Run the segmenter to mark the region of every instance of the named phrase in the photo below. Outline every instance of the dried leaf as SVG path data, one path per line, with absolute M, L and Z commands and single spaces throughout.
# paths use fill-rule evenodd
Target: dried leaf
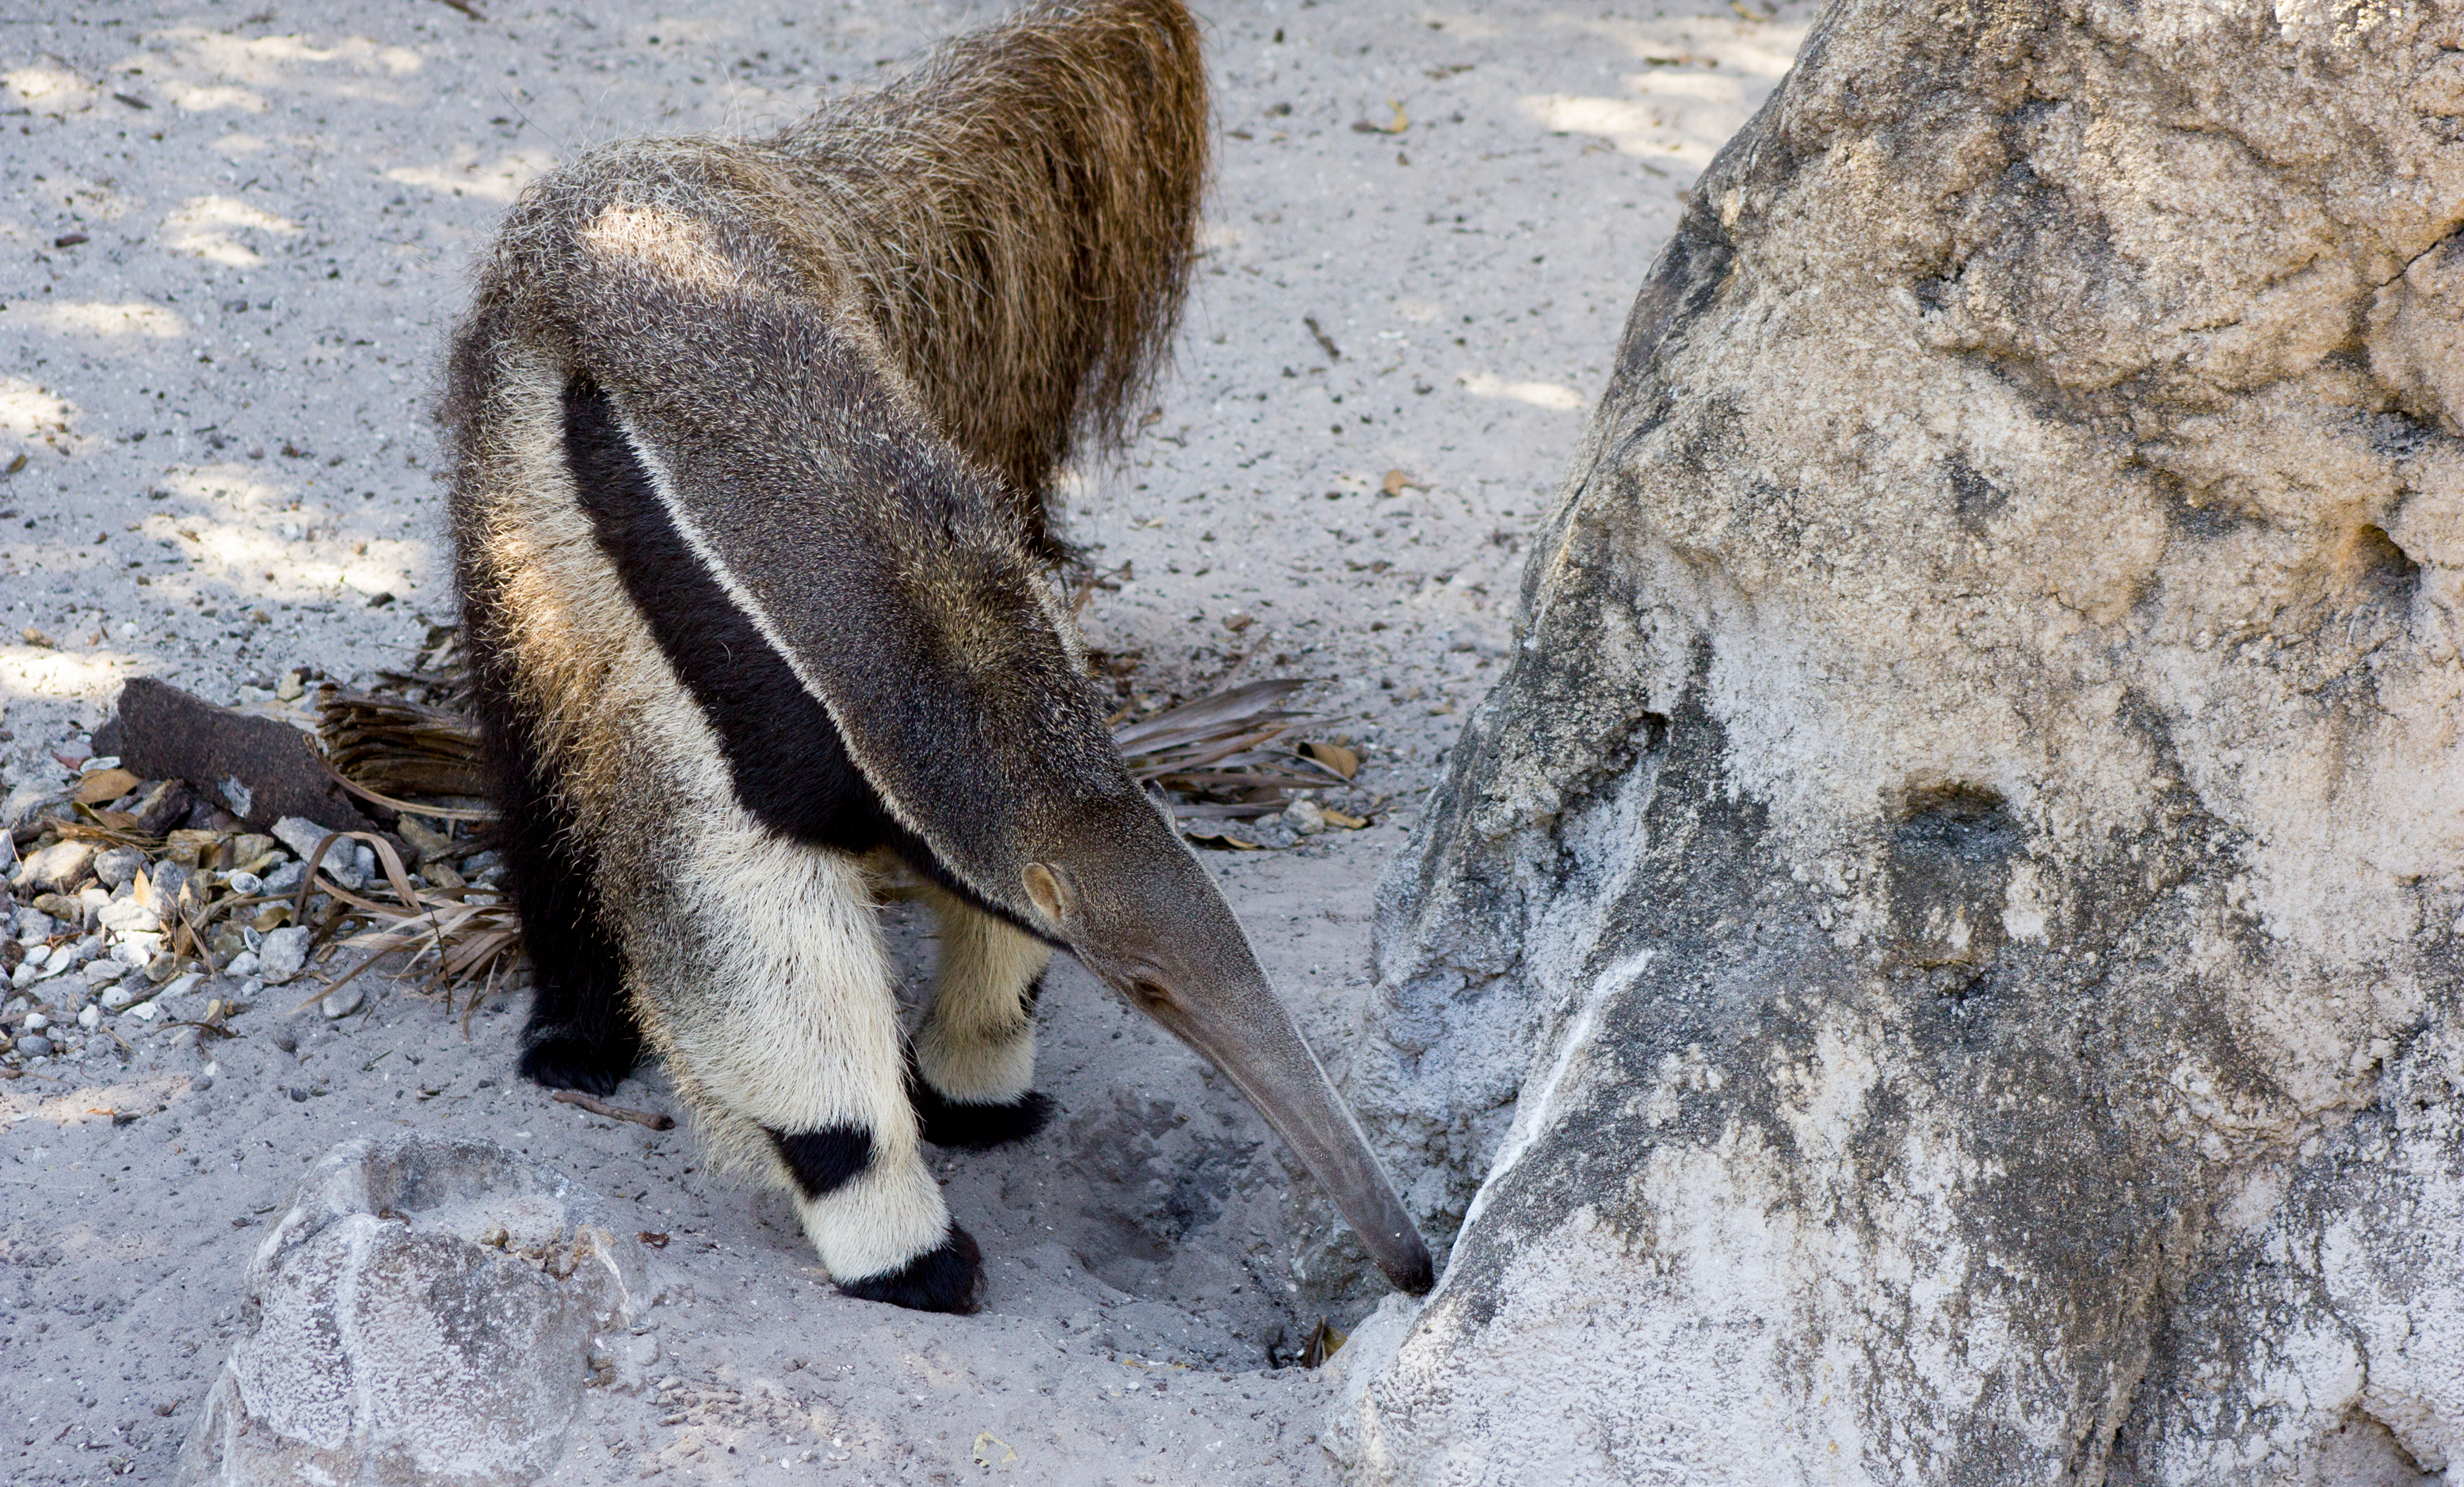
M 1427 482 L 1397 467 L 1385 473 L 1380 489 L 1381 494 L 1388 497 L 1397 496 L 1405 490 L 1428 491 L 1429 487 Z
M 1361 829 L 1372 823 L 1368 818 L 1354 816 L 1331 808 L 1322 808 L 1323 819 L 1328 825 L 1348 830 Z
M 78 781 L 73 799 L 78 805 L 95 805 L 118 799 L 143 782 L 135 773 L 123 768 L 98 770 Z
M 1329 769 L 1347 782 L 1355 776 L 1360 765 L 1360 758 L 1355 751 L 1338 744 L 1311 740 L 1299 743 L 1298 751 L 1303 756 Z
M 1262 843 L 1235 836 L 1221 828 L 1192 823 L 1182 823 L 1182 834 L 1188 841 L 1201 847 L 1218 850 L 1247 851 L 1264 850 Z

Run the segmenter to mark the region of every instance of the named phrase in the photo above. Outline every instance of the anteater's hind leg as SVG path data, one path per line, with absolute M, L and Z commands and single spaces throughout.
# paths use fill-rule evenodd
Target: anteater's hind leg
M 517 666 L 503 638 L 507 630 L 495 583 L 466 579 L 465 640 L 476 706 L 494 770 L 507 886 L 517 910 L 534 983 L 532 1010 L 523 1033 L 519 1072 L 542 1085 L 609 1095 L 639 1061 L 644 1044 L 623 987 L 623 962 L 618 941 L 595 884 L 597 856 L 560 794 L 542 782 L 552 776 L 539 757 L 538 718 L 515 681 Z
M 916 1118 L 907 1096 L 891 963 L 881 940 L 866 870 L 847 853 L 792 842 L 713 793 L 680 813 L 686 840 L 672 844 L 694 870 L 648 889 L 627 923 L 641 929 L 629 979 L 670 1073 L 693 1107 L 715 1152 L 792 1193 L 806 1236 L 846 1294 L 923 1309 L 964 1310 L 971 1304 L 979 1266 L 975 1242 L 950 1220 L 937 1184 L 922 1162 Z
M 611 1094 L 640 1060 L 643 1045 L 639 1029 L 624 992 L 622 956 L 592 886 L 590 857 L 562 813 L 535 789 L 502 792 L 517 808 L 507 811 L 501 849 L 534 978 L 533 1006 L 522 1035 L 519 1073 L 548 1088 L 569 1088 L 603 1096 Z
M 939 950 L 934 996 L 913 1042 L 913 1099 L 927 1142 L 980 1149 L 1031 1136 L 1045 1125 L 1052 1109 L 1048 1098 L 1034 1090 L 1034 1010 L 1050 951 L 1043 943 L 942 889 L 928 890 L 937 922 Z

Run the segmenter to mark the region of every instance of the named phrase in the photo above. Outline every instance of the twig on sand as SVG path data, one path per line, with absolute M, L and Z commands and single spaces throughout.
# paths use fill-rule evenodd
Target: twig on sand
M 475 21 L 484 21 L 488 18 L 469 0 L 441 0 L 447 5 Z
M 643 1110 L 616 1104 L 588 1094 L 573 1090 L 559 1090 L 552 1095 L 554 1102 L 571 1104 L 606 1118 L 634 1122 L 657 1131 L 673 1128 L 674 1119 L 663 1113 Z

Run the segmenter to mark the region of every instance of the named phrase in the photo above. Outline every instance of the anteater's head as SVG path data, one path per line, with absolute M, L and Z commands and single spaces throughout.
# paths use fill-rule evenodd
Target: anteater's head
M 1063 846 L 1023 866 L 1022 887 L 1052 937 L 1062 942 L 1090 972 L 1216 1065 L 1233 1082 L 1324 1186 L 1391 1282 L 1409 1293 L 1422 1294 L 1433 1284 L 1432 1257 L 1353 1119 L 1275 994 L 1242 929 L 1215 885 L 1160 813 L 1143 800 L 1115 801 L 1081 817 Z

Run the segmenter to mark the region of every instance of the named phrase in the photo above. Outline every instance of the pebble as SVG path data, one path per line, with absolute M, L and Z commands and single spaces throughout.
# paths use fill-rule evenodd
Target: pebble
M 157 996 L 161 999 L 169 999 L 185 995 L 197 988 L 205 979 L 204 973 L 190 972 L 175 977 L 162 988 Z
M 47 1015 L 39 1012 L 33 1012 L 26 1017 L 24 1026 L 27 1033 L 42 1033 L 51 1026 L 51 1019 Z
M 105 929 L 119 933 L 159 931 L 164 921 L 157 909 L 132 897 L 109 902 L 100 908 L 97 921 Z
M 23 907 L 16 911 L 12 923 L 15 933 L 22 940 L 37 940 L 46 938 L 55 930 L 55 923 L 47 913 L 31 907 Z
M 140 968 L 151 960 L 156 948 L 137 943 L 125 937 L 113 946 L 109 953 L 110 957 L 130 969 Z
M 364 1002 L 364 989 L 359 982 L 353 982 L 326 995 L 320 1004 L 323 1017 L 330 1020 L 342 1018 L 359 1010 Z
M 142 972 L 147 980 L 158 984 L 166 980 L 178 971 L 179 958 L 167 952 L 161 952 L 153 956 Z
M 11 973 L 11 984 L 13 989 L 21 989 L 33 983 L 41 974 L 40 964 L 31 956 L 22 962 Z
M 364 884 L 366 874 L 360 865 L 361 854 L 365 852 L 368 868 L 374 868 L 373 850 L 344 840 L 328 848 L 319 870 L 345 887 L 356 889 Z M 297 817 L 286 817 L 276 821 L 272 829 L 274 837 L 304 861 L 314 855 L 319 843 L 334 833 L 320 825 Z
M 127 1011 L 127 1015 L 143 1021 L 151 1021 L 161 1010 L 156 1001 L 150 999 L 131 1006 Z
M 333 833 L 326 827 L 299 817 L 283 817 L 272 826 L 271 833 L 275 840 L 304 860 L 314 854 L 325 838 Z
M 147 990 L 140 977 L 134 982 L 124 980 L 102 993 L 99 1003 L 102 1008 L 116 1013 L 126 1009 L 138 1001 Z
M 245 979 L 258 973 L 260 963 L 258 954 L 253 951 L 243 951 L 229 961 L 224 968 L 225 973 L 235 978 Z
M 1299 797 L 1290 801 L 1282 814 L 1285 821 L 1295 833 L 1303 836 L 1313 835 L 1325 830 L 1327 824 L 1323 809 L 1315 800 L 1307 797 Z
M 297 926 L 275 930 L 265 935 L 258 956 L 256 973 L 270 984 L 285 983 L 296 977 L 305 967 L 313 930 L 307 926 Z
M 89 962 L 83 969 L 83 973 L 90 987 L 116 981 L 126 975 L 132 968 L 114 956 L 105 955 Z
M 294 892 L 305 877 L 305 863 L 294 861 L 284 864 L 262 878 L 259 892 L 266 894 L 278 895 Z
M 243 870 L 231 873 L 227 885 L 233 893 L 245 896 L 255 896 L 263 890 L 263 880 L 253 873 Z
M 116 890 L 130 884 L 137 874 L 144 869 L 146 862 L 145 853 L 132 847 L 116 847 L 98 854 L 91 866 L 95 876 L 109 888 Z
M 79 885 L 88 874 L 98 852 L 91 842 L 64 841 L 26 857 L 21 884 L 24 889 L 33 894 L 68 891 Z
M 166 910 L 179 902 L 184 893 L 188 892 L 197 870 L 173 861 L 157 864 L 149 876 L 149 898 L 157 908 Z
M 77 1014 L 76 1020 L 79 1027 L 90 1032 L 99 1026 L 102 1016 L 102 1009 L 98 1005 L 90 1003 Z
M 38 1033 L 32 1033 L 16 1040 L 15 1050 L 30 1059 L 49 1057 L 54 1051 L 54 1044 L 49 1038 Z

